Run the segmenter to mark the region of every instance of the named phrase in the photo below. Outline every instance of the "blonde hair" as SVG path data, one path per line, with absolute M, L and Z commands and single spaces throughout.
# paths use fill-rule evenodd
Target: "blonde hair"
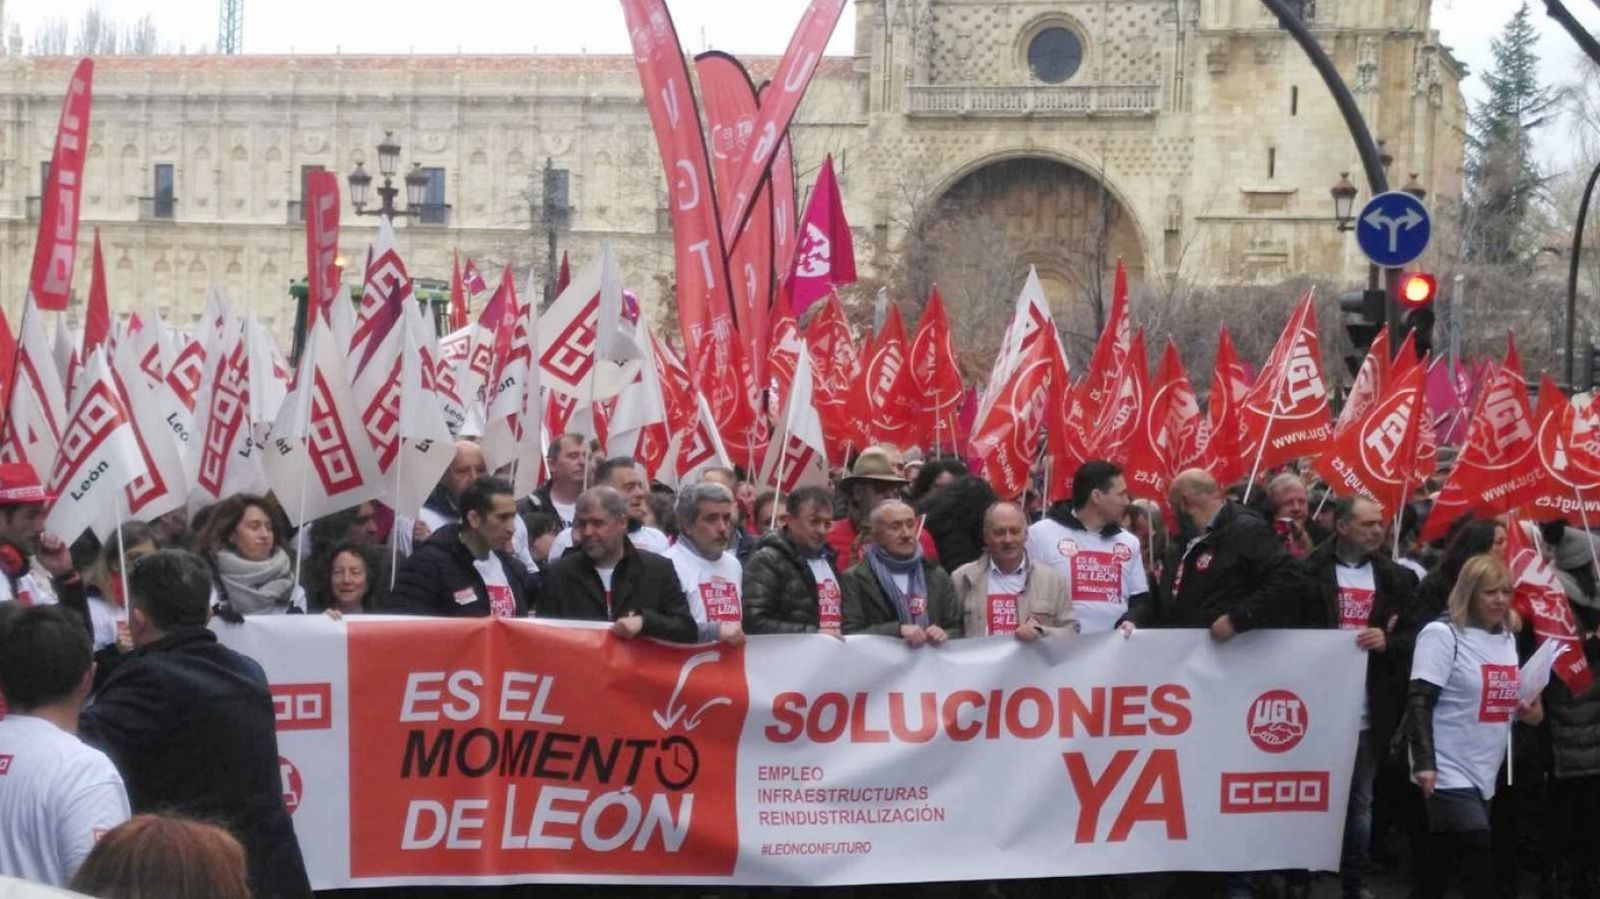
M 1448 614 L 1455 627 L 1463 629 L 1472 624 L 1472 613 L 1473 603 L 1477 596 L 1486 590 L 1508 587 L 1512 584 L 1511 574 L 1504 562 L 1489 553 L 1470 557 L 1462 568 L 1447 603 Z M 1496 625 L 1509 626 L 1509 610 L 1505 621 L 1484 623 L 1491 629 Z

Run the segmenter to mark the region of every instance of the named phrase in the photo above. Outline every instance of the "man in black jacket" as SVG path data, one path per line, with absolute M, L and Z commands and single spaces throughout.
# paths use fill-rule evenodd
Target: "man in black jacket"
M 518 513 L 531 528 L 533 514 L 541 512 L 555 516 L 562 524 L 558 530 L 571 527 L 574 523 L 576 499 L 583 489 L 590 458 L 588 440 L 583 434 L 565 433 L 552 442 L 548 450 L 546 460 L 551 479 L 517 502 Z
M 926 559 L 919 544 L 917 518 L 909 504 L 893 499 L 881 503 L 869 514 L 871 541 L 862 560 L 845 573 L 843 585 L 844 634 L 872 634 L 901 637 L 910 647 L 937 646 L 963 635 L 964 613 L 950 577 L 941 567 Z
M 1367 891 L 1373 786 L 1378 764 L 1399 721 L 1404 704 L 1409 648 L 1419 623 L 1413 620 L 1414 575 L 1381 552 L 1386 524 L 1380 506 L 1371 500 L 1360 496 L 1342 499 L 1335 505 L 1335 535 L 1298 562 L 1306 589 L 1282 599 L 1300 601 L 1283 623 L 1295 627 L 1354 630 L 1357 645 L 1369 654 L 1364 711 L 1348 805 L 1340 873 L 1345 897 L 1359 897 Z M 1309 891 L 1309 874 L 1290 877 L 1293 892 Z
M 202 558 L 184 550 L 164 550 L 139 560 L 128 573 L 131 600 L 129 626 L 136 649 L 116 668 L 82 714 L 79 731 L 84 741 L 105 751 L 122 773 L 134 813 L 168 811 L 221 823 L 240 839 L 247 853 L 250 880 L 256 897 L 310 897 L 311 891 L 291 820 L 284 803 L 273 705 L 264 671 L 255 661 L 221 645 L 206 625 L 210 616 L 211 571 Z
M 833 498 L 828 490 L 815 486 L 798 488 L 787 497 L 788 520 L 784 526 L 763 536 L 744 564 L 743 585 L 744 627 L 747 633 L 824 633 L 839 637 L 842 633 L 841 579 L 826 539 L 833 522 Z
M 570 553 L 547 568 L 535 606 L 542 617 L 613 622 L 612 633 L 626 639 L 645 636 L 681 643 L 695 643 L 699 631 L 690 612 L 672 562 L 662 556 L 635 548 L 628 536 L 628 503 L 617 490 L 601 485 L 581 494 L 576 505 L 577 521 L 572 532 L 580 551 Z
M 1267 522 L 1243 506 L 1228 500 L 1210 474 L 1193 468 L 1175 477 L 1170 488 L 1170 502 L 1175 513 L 1199 534 L 1183 552 L 1179 564 L 1171 566 L 1169 600 L 1164 609 L 1156 610 L 1150 602 L 1142 603 L 1131 616 L 1137 625 L 1187 628 L 1208 627 L 1216 640 L 1229 640 L 1235 633 L 1273 624 L 1273 596 L 1289 595 L 1299 579 L 1290 556 Z
M 413 552 L 398 572 L 395 585 L 380 604 L 385 610 L 442 617 L 521 617 L 529 611 L 530 573 L 514 556 L 502 549 L 513 532 L 517 518 L 513 486 L 501 479 L 487 476 L 476 479 L 460 496 L 461 523 L 443 525 Z

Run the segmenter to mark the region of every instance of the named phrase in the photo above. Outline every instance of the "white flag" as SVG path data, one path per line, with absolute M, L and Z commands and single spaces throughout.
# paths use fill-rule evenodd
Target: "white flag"
M 207 369 L 196 404 L 193 435 L 198 439 L 188 448 L 192 461 L 186 464 L 194 473 L 194 488 L 190 493 L 190 507 L 215 501 L 237 493 L 258 493 L 266 489 L 267 483 L 250 427 L 251 393 L 255 386 L 250 370 L 252 362 L 245 325 L 239 322 L 217 345 L 220 351 L 207 361 Z
M 708 403 L 698 390 L 694 394 L 698 416 L 691 427 L 672 436 L 669 453 L 672 463 L 667 470 L 675 475 L 677 481 L 669 486 L 692 482 L 705 469 L 713 467 L 731 468 L 732 464 L 726 451 Z
M 782 445 L 775 441 L 769 444 L 759 482 L 786 495 L 803 486 L 827 486 L 826 452 L 820 417 L 814 405 L 810 356 L 802 344 L 784 418 L 783 430 L 785 434 Z
M 55 466 L 60 436 L 66 425 L 68 409 L 65 393 L 50 345 L 40 324 L 40 314 L 36 308 L 24 311 L 19 342 L 3 457 L 5 461 L 28 461 L 43 480 L 47 480 Z
M 281 405 L 269 437 L 262 449 L 262 462 L 271 487 L 294 526 L 376 499 L 381 485 L 378 464 L 347 389 L 343 354 L 336 349 L 330 329 L 318 316 L 313 318 L 293 389 Z
M 110 378 L 103 347 L 94 351 L 82 370 L 80 396 L 61 438 L 59 454 L 47 487 L 57 497 L 47 517 L 46 529 L 70 544 L 101 522 L 111 523 L 104 513 L 121 501 L 122 488 L 147 474 L 131 421 Z M 103 539 L 107 533 L 96 533 Z
M 126 486 L 122 496 L 122 520 L 150 521 L 185 505 L 190 475 L 185 466 L 184 446 L 190 441 L 191 422 L 163 379 L 151 377 L 139 363 L 149 355 L 144 339 L 151 336 L 152 320 L 146 318 L 140 330 L 114 348 L 111 375 L 119 397 L 130 418 L 146 473 Z
M 546 387 L 584 402 L 605 400 L 617 395 L 633 378 L 638 366 L 637 357 L 621 365 L 596 357 L 597 336 L 601 328 L 599 316 L 605 255 L 596 256 L 572 275 L 572 280 L 541 317 L 538 338 L 541 376 Z M 625 304 L 619 299 L 619 309 Z
M 436 365 L 423 341 L 426 322 L 418 309 L 411 305 L 404 330 L 399 386 L 398 427 L 398 453 L 393 470 L 385 476 L 384 494 L 398 516 L 414 520 L 419 516 L 421 507 L 454 458 L 454 447 L 443 407 L 435 392 Z
M 596 355 L 598 359 L 615 363 L 643 359 L 643 354 L 639 338 L 640 316 L 637 298 L 624 292 L 619 268 L 612 245 L 609 241 L 603 245 L 600 257 L 601 270 L 597 318 Z
M 1015 305 L 1015 309 L 987 383 L 988 388 L 980 399 L 976 421 L 984 421 L 991 406 L 1001 392 L 1000 387 L 1008 383 L 1030 341 L 1047 325 L 1053 338 L 1058 335 L 1035 268 L 1031 265 Z
M 252 315 L 247 317 L 246 332 L 251 384 L 249 394 L 249 413 L 253 434 L 259 444 L 271 429 L 288 391 L 289 372 L 287 364 L 270 333 Z
M 350 353 L 354 339 L 355 323 L 354 302 L 348 285 L 342 283 L 328 312 L 330 328 L 334 347 L 342 354 Z

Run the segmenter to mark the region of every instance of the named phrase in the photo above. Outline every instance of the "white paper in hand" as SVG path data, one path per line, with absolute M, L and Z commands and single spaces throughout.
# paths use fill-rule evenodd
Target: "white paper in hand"
M 1547 638 L 1522 667 L 1519 676 L 1519 699 L 1523 702 L 1530 702 L 1541 694 L 1550 681 L 1554 661 L 1560 653 L 1568 648 L 1564 642 Z

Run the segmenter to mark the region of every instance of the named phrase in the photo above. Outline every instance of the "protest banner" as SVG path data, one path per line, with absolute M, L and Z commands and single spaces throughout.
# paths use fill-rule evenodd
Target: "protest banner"
M 757 636 L 740 647 L 621 641 L 602 627 L 504 619 L 313 618 L 254 618 L 245 626 L 216 625 L 225 643 L 258 659 L 272 683 L 285 791 L 314 887 L 550 881 L 817 885 L 1083 875 L 1162 870 L 1335 869 L 1361 713 L 1365 663 L 1350 634 L 1324 631 L 1252 632 L 1220 645 L 1198 630 L 1045 639 L 977 638 L 914 650 L 889 637 Z

